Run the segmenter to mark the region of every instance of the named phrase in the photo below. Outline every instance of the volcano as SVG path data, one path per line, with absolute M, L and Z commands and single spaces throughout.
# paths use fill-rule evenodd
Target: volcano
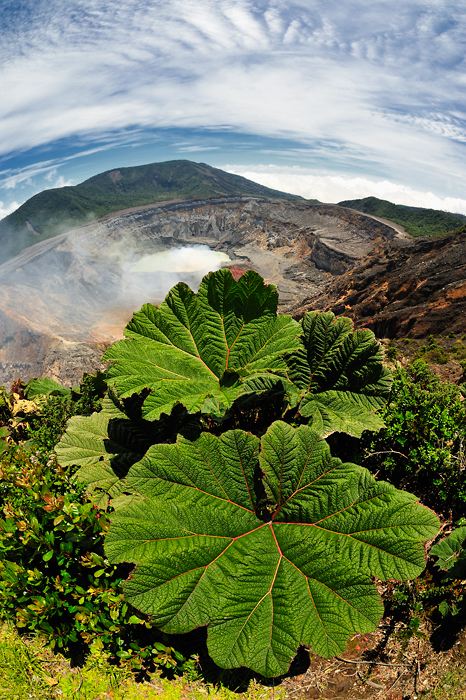
M 0 265 L 0 383 L 7 385 L 20 376 L 25 382 L 32 377 L 48 376 L 66 385 L 77 385 L 84 372 L 91 372 L 101 367 L 101 355 L 108 345 L 121 337 L 126 323 L 143 302 L 159 303 L 172 285 L 181 280 L 196 289 L 205 272 L 224 266 L 231 267 L 236 275 L 245 269 L 254 269 L 280 290 L 280 311 L 285 312 L 324 288 L 331 280 L 351 270 L 374 250 L 401 235 L 395 229 L 364 214 L 334 205 L 313 204 L 302 200 L 250 195 L 235 195 L 204 199 L 162 201 L 109 213 L 99 219 L 70 229 L 30 245 Z

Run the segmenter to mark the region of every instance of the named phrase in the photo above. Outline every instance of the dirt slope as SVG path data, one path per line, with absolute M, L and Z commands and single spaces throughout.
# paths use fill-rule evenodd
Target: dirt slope
M 466 333 L 466 229 L 456 234 L 434 239 L 424 238 L 413 241 L 393 240 L 376 248 L 351 270 L 330 282 L 323 290 L 310 295 L 299 304 L 292 308 L 293 315 L 299 318 L 306 311 L 312 309 L 332 310 L 337 314 L 345 313 L 353 318 L 357 326 L 370 327 L 378 337 L 404 337 L 419 338 L 453 332 L 460 334 Z

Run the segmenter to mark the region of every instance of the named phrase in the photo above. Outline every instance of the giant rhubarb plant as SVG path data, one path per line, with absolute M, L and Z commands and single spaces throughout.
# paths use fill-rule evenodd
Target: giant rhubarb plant
M 101 493 L 101 505 L 111 499 L 116 510 L 105 543 L 111 562 L 130 562 L 137 565 L 125 587 L 126 598 L 165 631 L 180 633 L 207 624 L 210 655 L 221 667 L 247 666 L 269 677 L 285 672 L 299 644 L 307 644 L 317 653 L 328 657 L 341 651 L 352 632 L 375 629 L 383 607 L 372 579 L 407 579 L 417 576 L 425 565 L 424 542 L 438 530 L 437 516 L 417 503 L 415 497 L 376 480 L 364 468 L 332 458 L 324 436 L 339 430 L 359 437 L 363 429 L 378 429 L 382 424 L 376 412 L 389 395 L 390 375 L 382 364 L 382 349 L 370 331 L 353 331 L 351 322 L 328 313 L 307 313 L 300 324 L 287 316 L 277 316 L 277 292 L 252 271 L 236 282 L 228 270 L 207 274 L 197 295 L 184 284 L 175 285 L 161 306 L 144 305 L 126 328 L 126 339 L 109 348 L 104 359 L 113 361 L 108 374 L 109 392 L 100 415 L 73 418 L 56 451 L 62 465 L 79 465 L 78 478 Z M 246 415 L 254 418 L 248 431 L 231 428 Z
M 329 657 L 342 651 L 351 633 L 374 630 L 384 610 L 371 576 L 383 579 L 405 579 L 417 576 L 425 566 L 424 540 L 437 534 L 438 520 L 430 510 L 416 503 L 416 497 L 374 479 L 366 469 L 332 458 L 327 443 L 306 425 L 295 429 L 282 421 L 274 422 L 261 440 L 241 430 L 229 431 L 220 437 L 205 433 L 194 443 L 181 438 L 175 445 L 156 444 L 128 473 L 127 482 L 144 499 L 116 512 L 106 540 L 106 552 L 112 562 L 133 562 L 137 565 L 125 587 L 125 598 L 137 608 L 152 616 L 153 623 L 168 632 L 179 633 L 208 624 L 208 651 L 215 662 L 224 667 L 246 666 L 269 677 L 286 672 L 299 644 L 310 645 L 315 653 Z
M 308 420 L 324 438 L 334 432 L 346 432 L 359 438 L 364 430 L 379 430 L 384 424 L 376 411 L 385 404 L 390 391 L 391 379 L 390 371 L 382 365 L 383 350 L 370 330 L 359 330 L 354 332 L 351 320 L 345 317 L 335 318 L 333 313 L 310 312 L 304 315 L 301 323 L 303 328 L 302 347 L 289 357 L 289 376 L 297 392 L 300 415 Z
M 156 420 L 164 413 L 169 414 L 177 402 L 183 404 L 190 413 L 202 412 L 221 419 L 240 395 L 250 391 L 247 379 L 260 379 L 275 380 L 286 373 L 287 366 L 282 357 L 300 348 L 301 327 L 289 316 L 277 316 L 278 295 L 275 287 L 266 285 L 257 273 L 249 271 L 236 282 L 228 269 L 205 276 L 196 295 L 186 284 L 180 283 L 173 288 L 159 308 L 147 303 L 135 314 L 125 330 L 126 340 L 119 341 L 109 348 L 103 359 L 114 361 L 109 373 L 109 381 L 115 385 L 120 397 L 124 398 L 147 389 L 152 390 L 144 403 L 142 415 L 147 420 Z

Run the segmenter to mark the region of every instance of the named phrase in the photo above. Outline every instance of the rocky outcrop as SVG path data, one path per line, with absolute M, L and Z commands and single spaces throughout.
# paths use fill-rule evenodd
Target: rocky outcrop
M 68 386 L 74 386 L 79 384 L 84 372 L 92 372 L 105 367 L 101 362 L 101 357 L 107 346 L 107 343 L 87 343 L 79 341 L 69 341 L 56 336 L 52 333 L 45 333 L 22 324 L 20 320 L 0 311 L 0 374 L 2 378 L 2 384 L 9 386 L 17 377 L 28 379 L 32 376 L 48 376 Z
M 392 239 L 397 233 L 390 227 L 354 211 L 331 205 L 314 205 L 304 202 L 238 196 L 214 199 L 163 203 L 125 210 L 36 244 L 0 266 L 0 384 L 8 384 L 21 375 L 26 382 L 31 376 L 49 376 L 66 384 L 77 384 L 83 371 L 93 371 L 99 367 L 102 350 L 119 337 L 133 310 L 146 301 L 160 302 L 170 287 L 181 279 L 195 287 L 201 275 L 163 272 L 149 273 L 133 270 L 134 266 L 143 256 L 176 247 L 201 244 L 230 256 L 229 267 L 255 269 L 269 282 L 278 286 L 282 311 L 317 292 L 334 277 L 354 267 L 359 259 Z
M 338 314 L 344 313 L 352 317 L 358 327 L 369 327 L 379 337 L 393 338 L 397 337 L 420 338 L 454 332 L 461 335 L 466 333 L 466 231 L 438 238 L 426 238 L 409 241 L 393 240 L 376 248 L 356 266 L 331 282 L 323 289 L 311 295 L 300 304 L 293 307 L 292 314 L 299 319 L 305 311 L 313 309 L 331 310 Z

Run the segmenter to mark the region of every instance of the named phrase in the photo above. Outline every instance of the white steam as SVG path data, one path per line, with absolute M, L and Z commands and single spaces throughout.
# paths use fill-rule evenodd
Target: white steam
M 22 325 L 37 332 L 57 337 L 66 342 L 71 341 L 107 343 L 122 337 L 124 327 L 134 313 L 146 302 L 161 303 L 169 290 L 182 280 L 196 292 L 204 275 L 221 268 L 223 263 L 229 259 L 227 255 L 213 251 L 206 245 L 181 246 L 171 249 L 159 241 L 158 246 L 146 240 L 142 241 L 126 233 L 120 239 L 103 237 L 100 229 L 90 231 L 72 232 L 39 243 L 25 250 L 15 258 L 0 266 L 0 322 L 5 313 Z
M 207 245 L 195 245 L 193 246 L 183 246 L 141 256 L 135 259 L 134 254 L 129 258 L 120 261 L 121 269 L 121 293 L 120 304 L 122 308 L 135 310 L 140 308 L 143 303 L 150 302 L 156 304 L 160 303 L 172 287 L 179 282 L 185 282 L 196 292 L 202 279 L 208 272 L 217 270 L 222 267 L 222 263 L 229 260 L 228 255 L 211 250 Z
M 132 272 L 151 272 L 178 273 L 198 273 L 201 277 L 210 271 L 220 269 L 222 261 L 229 261 L 229 256 L 223 253 L 213 251 L 205 245 L 197 245 L 193 246 L 185 246 L 149 255 L 144 256 L 131 267 Z

